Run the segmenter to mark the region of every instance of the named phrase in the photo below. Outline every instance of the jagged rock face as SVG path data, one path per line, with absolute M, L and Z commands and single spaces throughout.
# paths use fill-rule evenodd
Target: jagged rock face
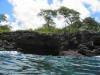
M 99 36 L 95 38 L 94 38 L 93 42 L 94 40 L 94 45 L 100 46 L 100 36 Z
M 59 36 L 52 34 L 41 34 L 43 35 L 39 34 L 37 34 L 31 35 L 31 34 L 27 36 L 24 35 L 19 38 L 16 42 L 16 47 L 18 47 L 22 49 L 23 49 L 22 52 L 27 53 L 39 54 L 44 55 L 58 55 L 59 51 L 58 49 L 59 47 Z
M 21 32 L 11 32 L 1 33 L 0 36 L 0 50 L 7 50 L 11 51 L 14 50 L 19 51 L 23 53 L 31 54 L 48 55 L 62 55 L 67 56 L 67 55 L 84 56 L 93 56 L 100 55 L 100 32 L 96 33 L 92 33 L 85 31 L 76 32 L 69 34 L 70 33 L 58 34 L 42 34 L 35 32 L 23 31 L 19 31 Z
M 0 50 L 5 50 L 9 51 L 8 50 L 10 51 L 15 50 L 20 51 L 24 53 L 34 54 L 49 55 L 58 55 L 59 51 L 58 48 L 59 50 L 60 44 L 59 45 L 60 41 L 59 42 L 60 39 L 58 34 L 40 34 L 36 32 L 22 31 L 18 32 L 11 32 L 1 33 L 0 36 Z

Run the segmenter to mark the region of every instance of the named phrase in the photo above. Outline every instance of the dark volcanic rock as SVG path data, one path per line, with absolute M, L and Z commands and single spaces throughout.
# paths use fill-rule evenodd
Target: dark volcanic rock
M 68 51 L 62 51 L 58 54 L 61 56 L 76 56 L 83 57 L 85 56 L 81 54 L 76 51 L 70 50 Z
M 19 51 L 23 53 L 30 54 L 48 55 L 61 55 L 68 56 L 66 55 L 71 56 L 95 56 L 100 55 L 100 32 L 94 33 L 93 33 L 86 31 L 79 31 L 72 33 L 70 33 L 70 34 L 66 32 L 62 34 L 42 34 L 35 32 L 23 31 L 19 31 L 21 32 L 11 32 L 1 33 L 0 36 L 0 49 L 1 51 L 4 50 L 12 51 L 13 50 Z
M 33 34 L 35 33 L 25 36 L 24 35 L 16 40 L 16 47 L 18 47 L 22 49 L 22 52 L 27 53 L 39 54 L 44 55 L 58 55 L 59 51 L 58 49 L 60 44 L 59 43 L 59 36 L 54 34 L 41 34 L 43 35 L 36 33 L 38 34 Z

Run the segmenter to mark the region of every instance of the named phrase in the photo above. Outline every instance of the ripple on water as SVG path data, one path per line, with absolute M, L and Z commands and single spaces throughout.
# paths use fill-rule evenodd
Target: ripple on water
M 80 57 L 76 57 L 60 56 L 43 56 L 37 55 L 27 54 L 23 54 L 15 52 L 0 52 L 0 75 L 8 75 L 6 74 L 11 75 L 9 74 L 14 75 L 100 75 L 100 58 L 98 57 L 86 57 L 82 58 Z

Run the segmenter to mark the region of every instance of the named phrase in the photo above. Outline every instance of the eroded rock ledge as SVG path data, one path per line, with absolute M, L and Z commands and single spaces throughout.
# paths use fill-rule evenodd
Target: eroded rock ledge
M 61 55 L 68 56 L 95 56 L 100 55 L 100 32 L 95 33 L 91 33 L 87 31 L 78 32 L 70 33 L 72 34 L 67 33 L 59 34 L 42 34 L 35 32 L 24 31 L 21 31 L 17 32 L 11 32 L 1 33 L 0 36 L 0 50 L 3 51 L 1 50 L 5 51 L 3 50 L 12 51 L 17 51 L 28 54 L 32 54 L 47 55 L 52 55 L 57 56 Z

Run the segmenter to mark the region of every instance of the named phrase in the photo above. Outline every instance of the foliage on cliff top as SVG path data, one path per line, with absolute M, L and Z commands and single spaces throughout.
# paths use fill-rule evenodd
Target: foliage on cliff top
M 10 28 L 12 28 L 8 25 L 2 25 L 1 21 L 2 22 L 8 21 L 6 20 L 7 18 L 4 14 L 0 14 L 0 33 L 5 32 L 10 32 L 11 31 Z
M 56 10 L 49 10 L 51 9 L 47 10 L 43 10 L 38 14 L 42 14 L 41 13 L 43 14 L 39 16 L 43 16 L 46 22 L 43 26 L 42 28 L 35 29 L 35 31 L 42 33 L 61 33 L 66 31 L 69 32 L 82 31 L 86 30 L 91 32 L 95 32 L 100 31 L 100 23 L 98 23 L 95 19 L 90 17 L 86 17 L 85 19 L 81 20 L 80 17 L 80 13 L 72 9 L 67 8 L 63 6 L 58 9 Z M 55 17 L 56 19 L 58 14 L 59 16 L 59 14 L 63 16 L 65 19 L 64 24 L 65 22 L 65 27 L 61 29 L 56 28 L 55 24 L 56 24 L 53 20 Z M 48 17 L 50 18 L 45 18 Z
M 82 31 L 86 30 L 92 32 L 96 32 L 100 31 L 100 23 L 98 23 L 95 19 L 90 17 L 86 17 L 86 18 L 82 20 L 81 18 L 80 20 L 80 13 L 72 9 L 67 8 L 63 6 L 61 7 L 60 8 L 56 10 L 52 10 L 50 9 L 46 10 L 42 9 L 40 13 L 39 12 L 38 16 L 42 16 L 46 22 L 41 28 L 38 28 L 34 30 L 30 29 L 24 30 L 25 31 L 34 31 L 42 33 L 58 33 L 69 32 Z M 6 22 L 7 17 L 3 14 L 0 14 L 0 28 L 0 32 L 9 32 L 11 31 L 9 26 L 7 25 L 2 25 L 1 22 L 5 22 L 4 21 Z M 54 21 L 55 17 L 56 19 L 59 14 L 63 16 L 65 19 L 64 21 L 65 27 L 61 28 L 63 29 L 56 28 L 56 23 Z M 19 31 L 24 31 L 22 30 L 16 30 Z

